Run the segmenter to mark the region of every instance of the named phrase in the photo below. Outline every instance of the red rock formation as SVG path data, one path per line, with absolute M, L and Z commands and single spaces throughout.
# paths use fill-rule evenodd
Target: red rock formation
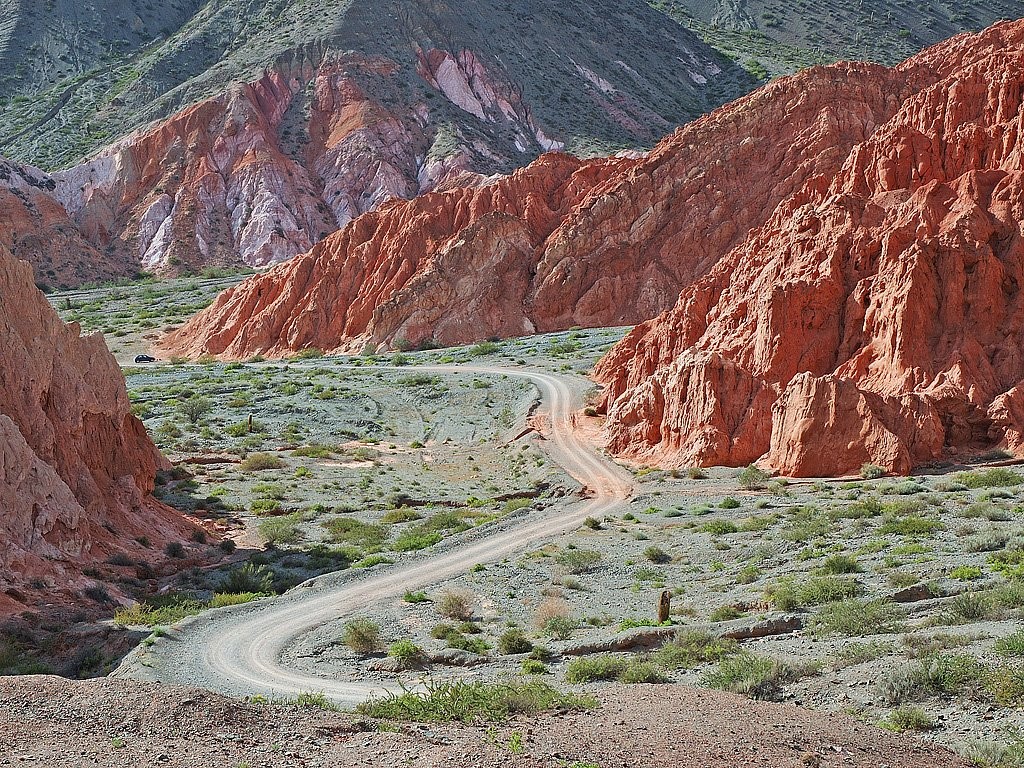
M 154 546 L 187 538 L 188 528 L 180 515 L 151 498 L 155 471 L 168 465 L 147 436 L 141 423 L 131 414 L 122 374 L 99 335 L 82 338 L 76 325 L 65 326 L 33 284 L 30 265 L 16 260 L 0 245 L 0 593 L 5 593 L 11 602 L 0 602 L 0 611 L 25 607 L 44 585 L 50 599 L 83 586 L 82 568 L 117 552 L 129 552 L 135 557 L 154 557 L 134 540 L 145 535 Z
M 133 273 L 133 266 L 127 261 L 97 250 L 85 240 L 62 206 L 51 196 L 56 184 L 51 177 L 36 169 L 17 165 L 0 157 L 0 244 L 16 256 L 34 265 L 36 284 L 54 287 L 72 287 L 91 281 L 105 281 Z
M 851 148 L 839 172 L 809 180 L 707 274 L 685 290 L 673 310 L 636 328 L 599 366 L 597 377 L 605 383 L 610 449 L 635 458 L 669 464 L 743 464 L 756 460 L 789 476 L 849 474 L 869 460 L 897 473 L 953 453 L 1001 446 L 1021 452 L 1024 321 L 1024 168 L 1022 146 L 1024 71 L 1024 22 L 1001 24 L 977 36 L 961 37 L 909 61 L 894 72 L 917 88 L 868 139 Z
M 390 205 L 358 219 L 304 256 L 232 290 L 163 344 L 168 351 L 241 358 L 254 354 L 283 355 L 304 347 L 351 350 L 401 339 L 415 344 L 430 341 L 447 344 L 572 327 L 629 324 L 651 317 L 674 304 L 680 289 L 705 272 L 783 199 L 811 177 L 836 172 L 849 150 L 896 110 L 909 84 L 878 65 L 850 65 L 844 68 L 825 68 L 779 82 L 677 131 L 645 157 L 581 162 L 558 154 L 546 155 L 521 172 L 472 188 L 449 190 Z M 759 133 L 764 124 L 788 125 L 788 140 L 781 143 Z

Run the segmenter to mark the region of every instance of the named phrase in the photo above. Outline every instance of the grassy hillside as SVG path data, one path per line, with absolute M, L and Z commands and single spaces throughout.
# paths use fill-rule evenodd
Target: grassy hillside
M 1024 17 L 1024 1 L 1014 0 L 796 0 L 650 0 L 652 6 L 663 11 L 716 48 L 761 76 L 787 74 L 807 66 L 841 60 L 864 60 L 887 64 L 897 63 L 925 47 L 964 31 L 978 31 L 1001 19 Z

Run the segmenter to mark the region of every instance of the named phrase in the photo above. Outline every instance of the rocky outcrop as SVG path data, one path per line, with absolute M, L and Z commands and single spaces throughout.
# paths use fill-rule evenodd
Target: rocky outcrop
M 82 569 L 119 551 L 150 560 L 154 555 L 135 540 L 141 538 L 156 547 L 186 538 L 190 529 L 178 514 L 151 498 L 156 470 L 168 465 L 147 436 L 141 423 L 131 414 L 122 374 L 99 334 L 82 338 L 76 325 L 65 326 L 32 283 L 32 270 L 0 247 L 0 515 L 0 592 L 7 596 L 0 608 L 22 610 L 43 590 L 51 601 L 88 583 L 81 575 Z
M 52 177 L 34 168 L 19 165 L 0 157 L 0 244 L 16 256 L 31 263 L 35 272 L 35 281 L 39 286 L 58 287 L 78 286 L 85 282 L 109 280 L 131 274 L 133 269 L 129 261 L 96 249 L 84 238 L 61 204 L 55 200 L 52 194 L 56 184 Z
M 1024 23 L 1015 21 L 928 51 L 893 72 L 914 88 L 888 119 L 848 152 L 838 172 L 810 179 L 777 206 L 766 220 L 704 276 L 685 289 L 673 310 L 638 327 L 602 361 L 596 374 L 605 384 L 610 449 L 637 459 L 675 465 L 761 463 L 786 475 L 809 476 L 854 473 L 867 461 L 901 474 L 926 461 L 997 447 L 1021 451 L 1024 318 L 1024 162 L 1022 138 L 1024 75 Z
M 506 178 L 462 180 L 466 186 L 426 195 L 407 203 L 396 202 L 358 219 L 308 253 L 219 297 L 216 303 L 163 343 L 176 353 L 245 357 L 253 354 L 284 355 L 304 347 L 351 350 L 393 342 L 450 344 L 571 327 L 632 324 L 651 317 L 673 305 L 681 288 L 701 276 L 806 180 L 838 171 L 848 151 L 894 112 L 911 87 L 906 78 L 874 65 L 848 65 L 842 68 L 823 68 L 772 85 L 679 130 L 646 155 L 585 162 L 554 152 Z M 761 130 L 765 124 L 788 125 L 787 141 L 774 141 Z

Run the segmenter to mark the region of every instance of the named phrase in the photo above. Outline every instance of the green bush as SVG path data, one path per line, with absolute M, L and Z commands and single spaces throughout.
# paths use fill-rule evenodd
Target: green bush
M 869 463 L 866 463 L 862 465 L 860 472 L 861 477 L 868 480 L 882 478 L 886 473 L 884 469 L 877 465 Z
M 528 715 L 551 710 L 583 710 L 597 706 L 593 698 L 564 693 L 541 681 L 492 683 L 463 680 L 436 681 L 426 681 L 424 691 L 407 691 L 370 700 L 358 706 L 357 711 L 367 716 L 389 720 L 428 722 L 471 722 L 477 720 L 501 721 L 520 714 Z
M 780 580 L 766 588 L 766 595 L 777 610 L 789 611 L 806 606 L 838 601 L 856 597 L 863 590 L 857 580 L 832 576 L 819 576 L 800 582 L 789 579 Z
M 935 723 L 929 715 L 921 708 L 912 706 L 902 706 L 889 713 L 887 717 L 879 722 L 880 727 L 897 732 L 915 731 L 920 732 L 931 730 L 935 727 Z
M 499 637 L 498 644 L 498 649 L 501 654 L 506 655 L 529 653 L 533 648 L 533 644 L 520 629 L 510 628 Z
M 564 567 L 572 574 L 577 575 L 592 572 L 603 557 L 601 553 L 593 550 L 566 549 L 559 552 L 555 557 L 555 561 Z
M 644 551 L 644 557 L 651 562 L 657 564 L 666 564 L 672 561 L 672 556 L 659 547 L 655 546 L 649 546 Z
M 348 544 L 366 549 L 379 549 L 387 539 L 389 532 L 386 526 L 366 523 L 353 518 L 345 517 L 341 517 L 325 521 L 322 525 L 332 542 Z
M 404 669 L 421 664 L 425 658 L 423 650 L 410 639 L 403 639 L 391 644 L 388 649 L 388 655 L 398 660 Z
M 270 545 L 295 544 L 302 540 L 303 536 L 299 526 L 300 518 L 297 514 L 272 518 L 261 521 L 258 526 L 258 532 Z
M 733 497 L 726 497 L 720 502 L 719 507 L 722 509 L 736 509 L 742 506 L 740 501 Z
M 703 681 L 706 686 L 749 696 L 756 699 L 774 700 L 779 698 L 784 683 L 797 679 L 802 672 L 777 659 L 758 656 L 748 652 L 742 652 L 726 658 L 719 662 L 715 668 L 704 676 Z
M 280 469 L 287 465 L 280 457 L 267 453 L 251 453 L 239 465 L 240 469 L 245 472 L 262 471 Z
M 698 529 L 699 531 L 713 535 L 723 535 L 737 533 L 738 529 L 737 525 L 731 521 L 722 519 L 712 519 L 702 524 Z
M 879 529 L 879 533 L 905 536 L 930 535 L 944 528 L 943 524 L 938 519 L 913 514 L 899 517 L 887 515 Z
M 472 618 L 473 614 L 472 598 L 469 594 L 460 590 L 446 590 L 437 601 L 437 608 L 438 614 L 445 618 L 460 621 L 466 621 Z
M 830 635 L 837 634 L 851 636 L 873 635 L 899 632 L 903 630 L 905 614 L 899 607 L 885 600 L 869 600 L 849 599 L 825 605 L 814 619 L 811 626 L 813 632 L 820 635 Z
M 392 549 L 397 552 L 401 552 L 416 551 L 424 549 L 439 543 L 443 537 L 440 533 L 434 532 L 425 532 L 421 530 L 409 530 L 401 533 L 396 537 L 392 543 Z
M 364 655 L 375 653 L 381 651 L 380 626 L 368 618 L 356 618 L 347 622 L 341 637 L 341 642 L 355 652 Z
M 753 465 L 750 465 L 741 470 L 737 477 L 738 482 L 743 489 L 752 490 L 759 490 L 764 488 L 769 478 L 768 474 Z
M 273 588 L 273 573 L 268 566 L 255 564 L 250 562 L 230 571 L 221 583 L 220 588 L 222 592 L 235 594 L 246 593 L 270 593 Z
M 654 652 L 653 659 L 661 666 L 670 669 L 691 668 L 701 663 L 718 661 L 737 652 L 740 647 L 735 640 L 723 638 L 698 630 L 681 630 L 673 639 Z
M 1013 656 L 1024 657 L 1024 629 L 1019 629 L 1014 633 L 995 642 L 994 648 L 997 653 L 1006 656 Z
M 381 523 L 390 525 L 410 522 L 422 519 L 422 515 L 408 507 L 401 507 L 396 509 L 390 510 L 383 515 L 381 519 Z
M 955 476 L 955 480 L 972 489 L 995 487 L 1008 487 L 1021 485 L 1024 481 L 1024 476 L 1007 468 L 992 468 L 990 469 L 959 473 Z
M 837 554 L 827 557 L 820 567 L 821 571 L 831 574 L 842 574 L 857 573 L 864 570 L 855 557 L 843 554 Z

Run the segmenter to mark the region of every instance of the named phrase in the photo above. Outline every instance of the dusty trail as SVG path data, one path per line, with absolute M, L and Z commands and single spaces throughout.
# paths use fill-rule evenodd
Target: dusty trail
M 551 421 L 544 448 L 564 470 L 591 491 L 587 501 L 571 501 L 544 511 L 543 515 L 507 525 L 451 549 L 374 573 L 357 581 L 324 575 L 278 598 L 236 608 L 214 611 L 184 623 L 171 637 L 148 650 L 139 649 L 125 659 L 115 676 L 205 687 L 225 694 L 288 696 L 305 691 L 320 691 L 340 704 L 353 705 L 383 691 L 381 685 L 323 678 L 283 666 L 281 653 L 299 637 L 318 626 L 354 612 L 374 602 L 428 586 L 465 572 L 474 564 L 500 560 L 541 541 L 578 528 L 586 517 L 603 515 L 630 497 L 631 481 L 628 472 L 597 453 L 573 427 L 574 412 L 582 406 L 583 379 L 535 371 L 481 366 L 420 366 L 417 370 L 515 376 L 531 380 L 541 392 L 542 410 Z

